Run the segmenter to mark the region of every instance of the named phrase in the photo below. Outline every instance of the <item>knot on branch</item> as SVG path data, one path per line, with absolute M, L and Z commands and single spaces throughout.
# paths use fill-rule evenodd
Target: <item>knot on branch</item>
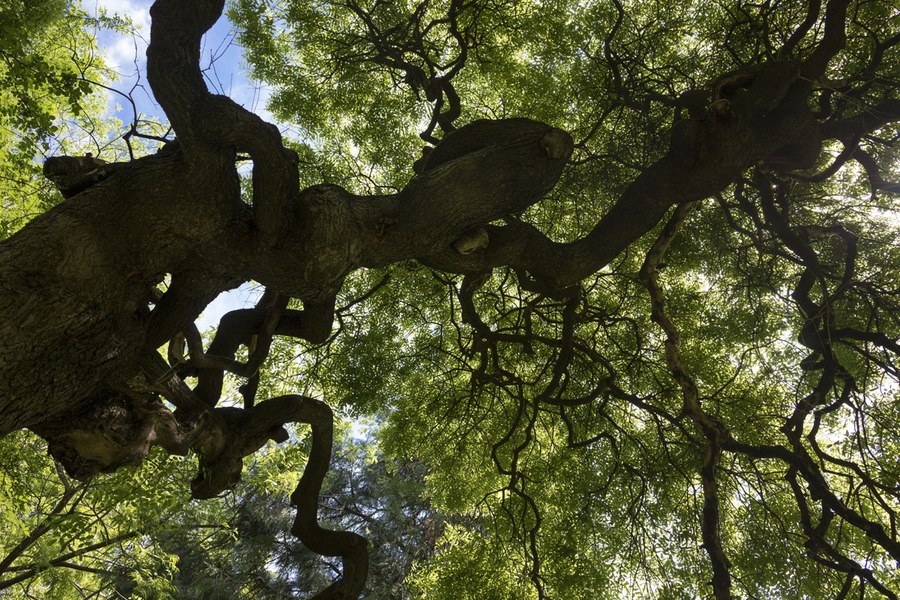
M 193 498 L 204 499 L 211 498 L 228 489 L 232 488 L 240 481 L 243 467 L 243 458 L 257 451 L 270 440 L 278 442 L 286 441 L 289 437 L 281 422 L 272 421 L 270 416 L 253 410 L 234 407 L 221 407 L 207 414 L 206 423 L 198 437 L 196 446 L 200 455 L 199 473 L 191 483 L 191 493 Z
M 66 156 L 50 157 L 45 161 L 43 169 L 44 177 L 53 182 L 64 198 L 68 199 L 103 180 L 127 163 L 109 163 L 88 153 L 83 156 Z
M 97 398 L 86 411 L 80 411 L 36 425 L 32 430 L 48 442 L 48 453 L 63 466 L 69 476 L 84 481 L 99 473 L 112 472 L 123 466 L 137 466 L 144 460 L 154 445 L 162 446 L 168 453 L 185 455 L 190 445 L 191 435 L 180 426 L 171 412 L 153 396 L 128 396 L 116 393 L 111 393 L 105 397 Z
M 468 230 L 458 237 L 453 243 L 454 248 L 460 255 L 467 255 L 479 250 L 487 248 L 489 244 L 489 235 L 487 231 L 483 226 L 479 226 L 472 229 Z

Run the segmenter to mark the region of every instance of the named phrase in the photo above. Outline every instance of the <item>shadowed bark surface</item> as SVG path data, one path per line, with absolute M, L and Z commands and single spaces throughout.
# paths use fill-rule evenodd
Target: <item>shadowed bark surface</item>
M 658 158 L 640 169 L 601 218 L 580 238 L 561 244 L 519 216 L 551 192 L 577 147 L 569 133 L 526 118 L 479 120 L 455 128 L 459 99 L 449 74 L 411 80 L 410 86 L 439 100 L 426 139 L 439 124 L 444 139 L 417 163 L 416 175 L 397 193 L 362 197 L 333 184 L 300 189 L 299 160 L 275 128 L 228 98 L 208 91 L 200 69 L 200 37 L 222 16 L 222 0 L 158 0 L 153 4 L 147 77 L 178 138 L 156 154 L 126 163 L 109 164 L 66 157 L 48 158 L 44 170 L 66 199 L 0 245 L 0 435 L 26 427 L 48 440 L 51 454 L 75 477 L 83 478 L 142 461 L 153 444 L 180 455 L 192 448 L 200 456 L 200 472 L 190 488 L 195 498 L 209 498 L 238 483 L 243 461 L 269 440 L 286 441 L 285 423 L 310 424 L 312 448 L 304 475 L 291 499 L 298 512 L 292 532 L 317 554 L 342 557 L 343 575 L 317 598 L 357 598 L 366 581 L 367 543 L 359 534 L 322 529 L 317 520 L 318 497 L 332 452 L 332 412 L 325 403 L 298 394 L 256 400 L 258 372 L 276 335 L 320 343 L 331 335 L 336 296 L 349 273 L 411 260 L 464 277 L 460 295 L 462 318 L 482 337 L 483 349 L 503 337 L 480 320 L 472 297 L 492 268 L 509 268 L 530 288 L 565 305 L 551 384 L 534 401 L 558 408 L 579 405 L 553 394 L 569 380 L 568 362 L 577 349 L 572 337 L 582 281 L 609 266 L 648 232 L 660 231 L 636 277 L 649 293 L 652 320 L 664 333 L 666 364 L 682 395 L 683 407 L 677 415 L 653 412 L 677 428 L 696 427 L 692 441 L 702 448 L 702 539 L 712 567 L 712 590 L 717 599 L 731 598 L 730 564 L 720 533 L 719 470 L 725 453 L 783 462 L 800 504 L 806 503 L 801 481 L 830 517 L 839 516 L 899 561 L 897 533 L 844 503 L 823 477 L 821 467 L 802 439 L 804 421 L 833 388 L 849 381 L 831 347 L 839 339 L 866 340 L 896 353 L 897 343 L 879 331 L 838 330 L 829 314 L 831 298 L 809 292 L 826 276 L 810 248 L 809 238 L 825 232 L 793 229 L 780 194 L 788 178 L 809 179 L 827 144 L 850 144 L 900 118 L 900 100 L 890 97 L 860 113 L 827 112 L 816 104 L 829 63 L 844 47 L 849 0 L 828 1 L 814 51 L 793 58 L 793 37 L 773 56 L 669 101 L 684 116 L 674 120 Z M 737 184 L 759 188 L 762 222 L 800 261 L 801 278 L 791 293 L 807 319 L 799 338 L 822 377 L 784 425 L 785 445 L 758 444 L 736 439 L 729 427 L 708 411 L 680 352 L 680 331 L 668 315 L 659 275 L 667 249 L 696 204 Z M 253 279 L 267 288 L 256 308 L 234 311 L 223 319 L 211 344 L 205 349 L 193 321 L 219 293 Z M 243 408 L 219 406 L 226 371 L 245 378 Z M 846 249 L 844 275 L 834 297 L 852 285 L 854 236 L 832 226 Z M 239 154 L 252 158 L 252 205 L 242 201 L 237 165 Z M 515 467 L 505 468 L 498 457 L 513 432 L 493 447 L 499 472 L 511 476 L 510 490 L 528 502 Z M 636 396 L 615 386 L 612 374 L 591 398 L 613 395 L 640 404 Z M 543 597 L 534 526 L 530 533 L 531 579 Z M 856 156 L 875 188 L 891 189 L 862 151 Z M 836 568 L 884 590 L 877 579 L 837 557 Z M 827 545 L 811 523 L 803 523 L 810 540 Z M 235 358 L 241 345 L 249 348 L 246 362 Z M 169 342 L 168 362 L 157 351 Z M 198 377 L 193 389 L 183 381 L 189 375 Z M 290 300 L 302 301 L 302 310 L 288 307 Z

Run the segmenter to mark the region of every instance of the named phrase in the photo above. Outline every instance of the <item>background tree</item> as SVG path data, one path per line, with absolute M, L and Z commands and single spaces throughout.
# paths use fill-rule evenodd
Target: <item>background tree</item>
M 199 39 L 223 11 L 222 1 L 155 2 L 147 77 L 178 138 L 151 156 L 111 166 L 49 158 L 43 169 L 68 198 L 0 245 L 0 340 L 0 433 L 30 427 L 71 474 L 83 478 L 140 461 L 154 443 L 172 454 L 194 449 L 201 463 L 191 494 L 204 499 L 236 484 L 245 458 L 269 441 L 288 441 L 287 422 L 311 424 L 308 461 L 292 501 L 298 508 L 292 531 L 312 552 L 342 558 L 341 575 L 319 597 L 358 597 L 370 561 L 361 535 L 318 526 L 318 497 L 330 456 L 332 412 L 317 396 L 347 414 L 383 419 L 378 443 L 386 459 L 412 458 L 428 466 L 425 494 L 439 512 L 470 515 L 444 530 L 437 555 L 420 563 L 408 582 L 427 597 L 619 597 L 623 588 L 645 597 L 836 597 L 872 594 L 894 599 L 898 593 L 898 374 L 896 164 L 899 18 L 891 2 L 839 0 L 803 3 L 443 2 L 235 2 L 232 13 L 256 74 L 278 88 L 271 107 L 297 136 L 292 141 L 227 98 L 208 93 L 199 67 Z M 217 293 L 251 279 L 266 286 L 257 306 L 224 316 L 211 343 L 204 344 L 192 321 Z M 242 192 L 236 164 L 250 158 L 252 179 Z M 234 393 L 221 391 L 224 371 L 244 379 Z M 268 357 L 280 375 L 278 382 L 259 369 Z
M 208 539 L 210 531 L 170 528 L 171 535 L 160 544 L 179 557 L 174 596 L 178 598 L 214 599 L 223 597 L 280 598 L 307 597 L 328 585 L 340 572 L 340 565 L 311 552 L 288 533 L 294 516 L 285 494 L 267 493 L 264 487 L 240 484 L 227 527 L 213 530 L 218 539 Z M 360 440 L 343 439 L 335 449 L 335 461 L 322 489 L 321 518 L 331 527 L 350 530 L 366 535 L 371 545 L 370 574 L 363 596 L 374 599 L 400 599 L 412 597 L 405 581 L 417 560 L 426 560 L 433 555 L 437 539 L 443 529 L 443 519 L 423 501 L 423 467 L 410 461 L 389 465 L 369 453 Z M 258 474 L 248 473 L 250 480 L 258 485 Z
M 288 532 L 294 515 L 287 497 L 300 475 L 295 465 L 303 463 L 303 443 L 286 452 L 274 447 L 255 458 L 235 491 L 211 501 L 188 503 L 186 485 L 191 476 L 189 462 L 156 454 L 143 466 L 87 483 L 70 480 L 61 469 L 47 464 L 46 445 L 36 436 L 23 433 L 4 437 L 0 474 L 5 485 L 0 529 L 4 534 L 0 554 L 0 589 L 8 598 L 126 597 L 196 599 L 305 597 L 328 585 L 341 567 L 308 550 Z M 364 594 L 368 598 L 412 598 L 406 579 L 416 563 L 433 557 L 446 520 L 424 501 L 424 466 L 408 460 L 388 465 L 365 439 L 353 439 L 344 432 L 336 445 L 334 462 L 322 490 L 321 516 L 329 525 L 366 534 L 371 543 L 370 574 Z

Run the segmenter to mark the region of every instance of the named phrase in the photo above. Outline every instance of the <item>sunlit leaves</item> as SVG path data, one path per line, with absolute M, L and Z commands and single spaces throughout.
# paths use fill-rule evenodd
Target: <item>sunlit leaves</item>
M 41 159 L 49 154 L 99 154 L 111 143 L 109 132 L 117 127 L 115 119 L 102 121 L 97 118 L 106 110 L 106 101 L 93 82 L 102 82 L 109 77 L 97 52 L 96 28 L 121 26 L 120 20 L 103 16 L 91 18 L 75 3 L 53 0 L 38 1 L 5 3 L 0 12 L 0 44 L 0 239 L 6 238 L 32 218 L 60 200 L 50 183 L 40 177 Z
M 313 381 L 353 410 L 388 415 L 381 436 L 385 451 L 418 457 L 430 466 L 427 492 L 439 508 L 476 519 L 447 533 L 439 558 L 421 567 L 412 582 L 430 597 L 479 589 L 483 597 L 526 597 L 541 585 L 559 597 L 603 597 L 606 580 L 626 581 L 644 597 L 675 598 L 704 595 L 709 577 L 697 516 L 704 501 L 698 474 L 705 436 L 685 415 L 683 393 L 672 373 L 670 341 L 650 316 L 649 298 L 637 275 L 656 230 L 581 287 L 577 306 L 568 318 L 564 302 L 531 290 L 519 274 L 496 269 L 470 299 L 480 324 L 464 314 L 462 279 L 397 268 L 392 283 L 341 318 L 343 337 L 317 352 Z M 778 449 L 788 445 L 781 427 L 822 381 L 815 362 L 822 359 L 799 334 L 811 319 L 810 302 L 833 315 L 830 327 L 878 334 L 845 339 L 832 350 L 844 373 L 831 391 L 842 402 L 822 405 L 795 450 L 831 460 L 825 479 L 865 518 L 885 524 L 897 510 L 893 399 L 897 372 L 891 343 L 898 336 L 895 203 L 890 193 L 872 193 L 865 171 L 851 161 L 825 181 L 800 177 L 779 189 L 791 207 L 778 209 L 814 254 L 819 287 L 806 299 L 797 281 L 810 267 L 809 252 L 773 233 L 773 216 L 748 175 L 697 208 L 669 250 L 658 274 L 667 316 L 678 330 L 678 366 L 689 375 L 705 411 L 742 444 Z M 573 131 L 577 143 L 573 163 L 547 199 L 521 216 L 558 241 L 578 239 L 598 221 L 634 177 L 668 148 L 671 126 L 686 116 L 677 98 L 688 89 L 714 91 L 717 79 L 766 61 L 807 58 L 822 36 L 821 21 L 801 30 L 808 7 L 783 3 L 672 3 L 472 2 L 478 33 L 454 84 L 462 99 L 462 119 L 526 115 Z M 278 88 L 275 105 L 280 115 L 308 127 L 333 156 L 353 158 L 343 166 L 347 184 L 354 185 L 391 164 L 408 174 L 425 108 L 397 65 L 379 57 L 372 31 L 395 31 L 414 8 L 403 3 L 349 3 L 239 2 L 234 17 L 247 25 L 253 70 Z M 843 588 L 845 577 L 807 559 L 802 509 L 817 499 L 809 489 L 798 495 L 785 481 L 785 464 L 734 456 L 721 466 L 721 532 L 741 595 L 824 597 Z M 856 6 L 845 57 L 812 95 L 822 108 L 849 117 L 885 99 L 896 69 L 886 2 Z M 886 174 L 896 170 L 896 133 L 890 125 L 863 143 Z M 828 539 L 854 560 L 881 552 L 857 532 Z M 843 149 L 827 144 L 810 173 L 825 170 Z M 849 460 L 878 481 L 871 492 L 852 487 L 860 476 Z M 364 294 L 366 276 L 348 281 L 349 297 Z M 439 15 L 449 2 L 415 4 Z M 398 42 L 395 49 L 409 60 L 419 60 Z M 569 353 L 562 378 L 553 366 Z M 840 280 L 852 261 L 854 283 Z M 863 84 L 864 67 L 880 74 Z M 890 569 L 870 558 L 888 581 Z M 879 44 L 885 55 L 867 64 Z M 526 542 L 537 531 L 537 553 Z M 534 581 L 537 561 L 544 582 Z
M 333 336 L 316 346 L 277 339 L 260 382 L 260 396 L 299 392 L 324 398 L 339 414 L 375 431 L 365 444 L 342 446 L 324 503 L 334 524 L 411 540 L 426 530 L 430 550 L 420 554 L 406 590 L 433 598 L 682 598 L 707 596 L 712 572 L 700 519 L 710 500 L 702 469 L 712 446 L 723 455 L 715 466 L 719 538 L 728 558 L 735 596 L 819 598 L 859 593 L 866 580 L 896 590 L 896 522 L 898 507 L 899 249 L 896 210 L 898 128 L 887 122 L 855 135 L 835 133 L 804 169 L 779 170 L 768 158 L 755 160 L 697 206 L 653 269 L 653 291 L 644 266 L 661 223 L 598 272 L 568 289 L 555 289 L 523 272 L 502 267 L 480 273 L 446 274 L 413 263 L 348 274 L 338 298 Z M 712 98 L 731 75 L 752 82 L 762 62 L 806 59 L 824 36 L 819 14 L 805 28 L 808 5 L 774 2 L 359 2 L 238 0 L 232 8 L 253 73 L 276 88 L 270 109 L 296 133 L 303 183 L 336 183 L 361 193 L 392 193 L 408 181 L 435 106 L 417 72 L 452 78 L 462 109 L 457 126 L 481 117 L 534 117 L 573 132 L 577 149 L 560 183 L 539 205 L 496 223 L 525 220 L 559 243 L 582 239 L 636 178 L 670 150 L 674 126 L 686 121 L 711 129 L 737 118 Z M 315 588 L 328 579 L 329 566 L 301 556 L 277 534 L 291 518 L 284 499 L 306 457 L 306 430 L 300 427 L 285 448 L 268 446 L 246 468 L 247 487 L 223 500 L 175 514 L 184 498 L 157 485 L 184 490 L 184 464 L 153 458 L 147 470 L 97 481 L 90 496 L 119 530 L 141 533 L 126 547 L 138 573 L 126 584 L 138 594 L 163 593 L 171 580 L 180 593 L 259 595 L 258 579 L 274 590 Z M 823 131 L 875 118 L 889 121 L 899 79 L 895 6 L 878 1 L 852 4 L 845 47 L 824 76 L 796 83 Z M 53 132 L 49 104 L 20 102 L 16 91 L 39 89 L 72 104 L 87 90 L 33 52 L 0 100 L 17 127 Z M 35 565 L 50 566 L 60 539 L 82 542 L 98 519 L 74 512 L 34 552 Z M 4 498 L 32 526 L 23 498 L 38 495 L 37 515 L 54 496 L 10 483 Z M 35 146 L 11 152 L 20 174 L 33 174 Z M 35 481 L 54 482 L 48 464 L 28 462 Z M 413 551 L 384 544 L 406 568 Z M 161 529 L 158 543 L 142 535 L 148 522 Z M 700 107 L 684 105 L 685 91 L 700 92 Z M 27 536 L 28 525 L 10 526 L 10 538 Z M 36 82 L 23 77 L 30 69 L 51 72 Z M 428 528 L 421 515 L 451 526 Z M 228 561 L 231 549 L 244 562 L 239 569 Z M 40 210 L 33 197 L 22 213 Z M 225 397 L 239 398 L 233 381 Z

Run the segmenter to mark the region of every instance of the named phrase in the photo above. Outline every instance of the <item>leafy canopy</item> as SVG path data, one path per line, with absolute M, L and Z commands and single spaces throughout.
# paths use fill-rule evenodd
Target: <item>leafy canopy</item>
M 900 405 L 898 159 L 900 108 L 900 15 L 890 0 L 810 2 L 612 2 L 461 0 L 407 2 L 235 0 L 230 7 L 252 74 L 274 89 L 271 106 L 300 155 L 302 183 L 333 183 L 368 195 L 397 191 L 414 175 L 413 162 L 444 135 L 478 119 L 528 116 L 572 132 L 576 148 L 563 177 L 542 202 L 491 225 L 491 234 L 530 224 L 558 243 L 586 239 L 604 216 L 634 209 L 634 221 L 645 219 L 633 191 L 678 196 L 665 218 L 603 265 L 562 288 L 516 264 L 452 270 L 410 262 L 350 273 L 336 300 L 335 331 L 320 345 L 275 340 L 259 385 L 266 396 L 297 392 L 321 396 L 346 416 L 378 424 L 367 454 L 351 444 L 354 461 L 332 476 L 331 501 L 365 516 L 335 518 L 358 533 L 383 528 L 400 539 L 419 540 L 405 525 L 427 530 L 433 553 L 406 548 L 399 594 L 431 598 L 810 598 L 887 597 L 900 595 Z M 186 524 L 194 505 L 169 527 L 186 529 L 145 548 L 160 560 L 129 584 L 175 594 L 177 568 L 204 579 L 229 547 L 224 534 L 205 545 Z M 733 171 L 721 168 L 734 157 L 716 154 L 718 132 L 738 132 L 744 109 L 755 111 L 758 138 L 790 128 L 802 136 Z M 330 565 L 302 563 L 302 574 L 286 568 L 264 581 L 297 594 L 319 585 Z M 229 496 L 247 520 L 284 500 L 248 486 Z M 257 575 L 289 553 L 281 546 L 233 545 Z M 245 471 L 261 488 L 286 489 L 262 453 Z M 428 470 L 402 490 L 391 470 L 411 465 Z M 142 519 L 152 530 L 154 509 L 140 504 L 112 520 Z M 772 107 L 794 102 L 788 116 Z M 246 530 L 271 532 L 269 521 Z M 694 183 L 703 193 L 679 196 Z M 286 451 L 302 462 L 304 447 Z M 30 467 L 49 479 L 47 464 Z M 237 383 L 224 395 L 237 399 Z
M 99 28 L 126 30 L 128 26 L 123 18 L 102 14 L 92 17 L 82 9 L 79 3 L 63 0 L 5 1 L 0 8 L 0 202 L 0 239 L 5 239 L 31 219 L 59 202 L 58 196 L 47 182 L 40 177 L 41 163 L 34 159 L 54 154 L 78 154 L 86 152 L 112 157 L 122 152 L 118 120 L 104 119 L 106 101 L 98 84 L 111 83 L 115 76 L 106 66 L 98 51 L 96 35 Z
M 526 114 L 572 132 L 576 149 L 569 167 L 547 199 L 521 216 L 558 242 L 581 238 L 618 201 L 624 189 L 677 142 L 672 127 L 687 118 L 727 119 L 728 87 L 772 61 L 812 61 L 826 34 L 825 16 L 839 4 L 848 4 L 841 50 L 811 85 L 808 105 L 825 129 L 870 115 L 879 124 L 805 149 L 745 172 L 701 203 L 683 205 L 668 221 L 572 290 L 553 292 L 509 268 L 455 278 L 408 265 L 389 270 L 393 280 L 342 326 L 325 361 L 315 363 L 324 390 L 362 413 L 381 415 L 383 447 L 392 454 L 414 456 L 431 466 L 427 492 L 443 511 L 479 515 L 478 526 L 448 528 L 441 552 L 411 579 L 425 597 L 620 597 L 625 587 L 644 597 L 705 597 L 715 570 L 728 565 L 735 595 L 750 597 L 843 597 L 865 588 L 892 598 L 899 592 L 896 520 L 898 507 L 897 314 L 897 152 L 898 14 L 891 2 L 811 3 L 687 2 L 293 2 L 238 0 L 231 9 L 253 73 L 274 88 L 271 110 L 302 135 L 310 166 L 327 179 L 368 192 L 402 187 L 421 148 L 458 97 L 459 122 Z M 429 97 L 428 83 L 442 78 L 453 86 Z

